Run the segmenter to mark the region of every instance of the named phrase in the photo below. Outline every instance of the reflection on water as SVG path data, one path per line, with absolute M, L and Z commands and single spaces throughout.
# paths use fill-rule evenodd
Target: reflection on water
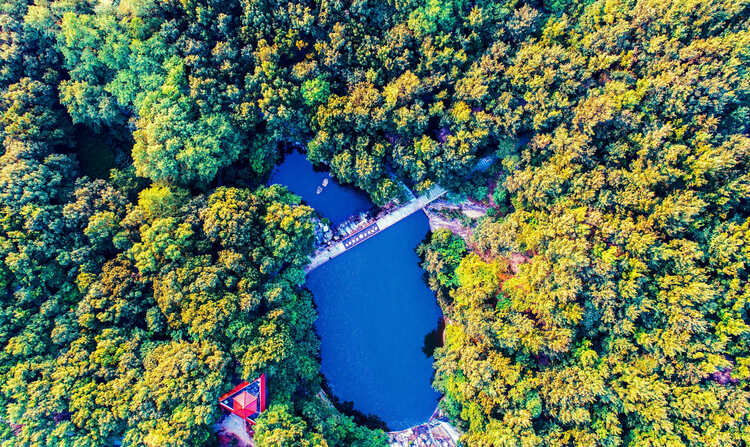
M 426 335 L 425 335 L 423 344 L 422 351 L 427 357 L 432 357 L 436 348 L 443 346 L 443 335 L 445 324 L 443 317 L 442 316 L 438 318 L 437 327 Z

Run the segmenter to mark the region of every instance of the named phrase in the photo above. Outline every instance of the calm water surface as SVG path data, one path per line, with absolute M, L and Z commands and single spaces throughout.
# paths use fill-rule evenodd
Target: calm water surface
M 312 291 L 319 313 L 316 329 L 321 339 L 321 369 L 334 395 L 341 401 L 352 401 L 356 410 L 379 417 L 394 431 L 427 421 L 440 397 L 431 387 L 433 374 L 432 358 L 425 353 L 425 338 L 436 329 L 440 314 L 434 295 L 425 284 L 415 249 L 429 231 L 428 220 L 422 212 L 418 212 L 307 274 L 307 287 Z M 285 184 L 323 215 L 336 222 L 372 206 L 366 196 L 349 188 L 342 187 L 331 181 L 323 194 L 315 195 L 315 188 L 327 174 L 314 172 L 302 154 L 289 154 L 271 178 L 273 182 Z
M 373 205 L 365 193 L 354 188 L 339 185 L 336 181 L 329 177 L 328 172 L 316 172 L 304 154 L 294 151 L 284 156 L 283 162 L 272 172 L 269 184 L 274 183 L 284 185 L 292 192 L 302 197 L 306 203 L 318 211 L 320 215 L 329 219 L 334 225 L 338 225 L 351 216 L 370 209 Z M 316 193 L 317 188 L 321 186 L 325 178 L 329 179 L 328 185 L 322 189 L 320 194 Z

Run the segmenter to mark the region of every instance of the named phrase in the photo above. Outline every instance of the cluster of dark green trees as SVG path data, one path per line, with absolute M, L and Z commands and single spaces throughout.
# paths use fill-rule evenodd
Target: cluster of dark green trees
M 320 381 L 312 297 L 301 286 L 314 239 L 313 211 L 281 187 L 261 187 L 286 144 L 305 144 L 311 161 L 328 164 L 338 180 L 364 188 L 379 205 L 399 195 L 398 178 L 421 192 L 436 183 L 482 199 L 491 188 L 494 208 L 467 243 L 446 232 L 437 233 L 419 250 L 448 321 L 445 346 L 436 351 L 436 387 L 447 396 L 442 403 L 471 446 L 742 446 L 750 443 L 750 312 L 748 276 L 750 255 L 750 4 L 745 0 L 400 0 L 396 1 L 124 0 L 0 0 L 0 442 L 5 446 L 101 446 L 120 440 L 127 446 L 204 446 L 216 441 L 211 426 L 220 414 L 215 399 L 242 378 L 268 373 L 270 409 L 260 418 L 255 441 L 262 446 L 382 446 L 385 434 L 361 427 L 315 397 Z M 495 154 L 503 171 L 491 178 L 472 170 L 479 157 Z

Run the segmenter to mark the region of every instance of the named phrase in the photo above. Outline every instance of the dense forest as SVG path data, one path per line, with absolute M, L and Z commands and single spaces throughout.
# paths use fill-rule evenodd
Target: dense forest
M 259 418 L 255 438 L 259 446 L 381 446 L 386 434 L 367 428 L 315 397 L 321 385 L 313 297 L 304 288 L 304 268 L 314 247 L 315 212 L 281 186 L 264 186 L 269 172 L 289 145 L 303 145 L 310 161 L 328 166 L 339 181 L 358 186 L 380 206 L 401 196 L 400 180 L 418 192 L 440 183 L 457 199 L 468 197 L 493 204 L 468 241 L 440 230 L 418 249 L 447 321 L 444 346 L 435 350 L 435 388 L 445 396 L 441 404 L 469 446 L 750 446 L 750 2 L 746 0 L 396 0 L 299 0 L 0 0 L 0 446 L 200 446 L 216 444 L 217 397 L 245 378 L 268 374 L 270 408 Z M 495 155 L 497 165 L 486 173 L 473 171 L 478 159 Z

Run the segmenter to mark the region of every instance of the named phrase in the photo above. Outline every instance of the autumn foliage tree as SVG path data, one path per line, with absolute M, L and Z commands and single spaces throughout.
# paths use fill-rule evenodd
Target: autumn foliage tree
M 595 2 L 549 18 L 539 37 L 522 44 L 506 73 L 513 94 L 523 99 L 519 124 L 533 134 L 504 182 L 514 207 L 511 213 L 482 221 L 473 239 L 485 259 L 467 255 L 456 270 L 459 285 L 450 292 L 445 346 L 436 353 L 436 386 L 447 395 L 443 405 L 464 426 L 468 445 L 743 445 L 749 441 L 747 364 L 748 308 L 735 255 L 745 243 L 738 240 L 748 222 L 747 166 L 750 147 L 745 123 L 736 119 L 746 113 L 748 77 L 743 74 L 744 42 L 748 41 L 746 7 L 736 4 L 674 2 L 659 5 L 651 2 Z

